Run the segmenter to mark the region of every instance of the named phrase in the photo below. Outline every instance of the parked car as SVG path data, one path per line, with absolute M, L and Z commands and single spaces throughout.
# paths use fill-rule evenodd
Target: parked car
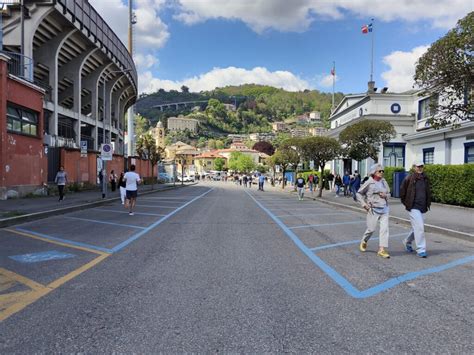
M 158 180 L 160 180 L 166 182 L 171 182 L 173 181 L 173 177 L 170 174 L 161 172 L 161 173 L 158 174 Z
M 184 182 L 194 182 L 194 176 L 192 176 L 184 175 L 184 177 L 180 175 L 177 175 L 177 180 L 181 182 L 181 181 Z

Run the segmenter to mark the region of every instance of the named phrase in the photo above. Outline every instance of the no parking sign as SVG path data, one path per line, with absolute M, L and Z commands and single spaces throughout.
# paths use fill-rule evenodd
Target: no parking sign
M 101 159 L 105 161 L 111 161 L 112 159 L 113 152 L 113 148 L 111 144 L 105 143 L 106 144 L 101 144 Z

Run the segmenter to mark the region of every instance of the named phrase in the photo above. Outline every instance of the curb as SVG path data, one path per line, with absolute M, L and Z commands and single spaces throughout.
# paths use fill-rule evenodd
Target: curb
M 0 221 L 0 228 L 3 228 L 21 223 L 33 221 L 49 217 L 86 209 L 104 205 L 114 201 L 120 200 L 120 197 L 115 197 L 94 202 L 77 205 L 55 209 L 42 212 L 37 212 L 19 216 L 4 219 Z M 180 185 L 172 186 L 157 190 L 153 190 L 140 193 L 140 196 L 157 193 L 164 191 L 175 189 L 183 187 L 195 185 L 193 184 L 188 184 L 186 185 Z

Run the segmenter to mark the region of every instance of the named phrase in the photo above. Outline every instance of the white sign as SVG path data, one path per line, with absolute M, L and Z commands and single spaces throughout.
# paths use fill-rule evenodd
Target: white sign
M 80 144 L 81 157 L 87 157 L 87 141 L 81 141 Z
M 314 162 L 312 159 L 310 162 L 310 169 L 313 170 L 314 168 Z
M 101 144 L 101 159 L 105 161 L 111 161 L 112 159 L 113 153 L 113 149 L 111 144 L 105 143 L 106 144 Z

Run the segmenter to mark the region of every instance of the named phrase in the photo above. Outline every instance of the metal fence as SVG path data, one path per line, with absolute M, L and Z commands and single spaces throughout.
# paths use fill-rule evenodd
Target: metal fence
M 33 82 L 33 59 L 29 57 L 23 55 L 19 53 L 1 50 L 0 52 L 11 58 L 8 63 L 8 70 L 10 74 L 24 79 L 28 81 Z

